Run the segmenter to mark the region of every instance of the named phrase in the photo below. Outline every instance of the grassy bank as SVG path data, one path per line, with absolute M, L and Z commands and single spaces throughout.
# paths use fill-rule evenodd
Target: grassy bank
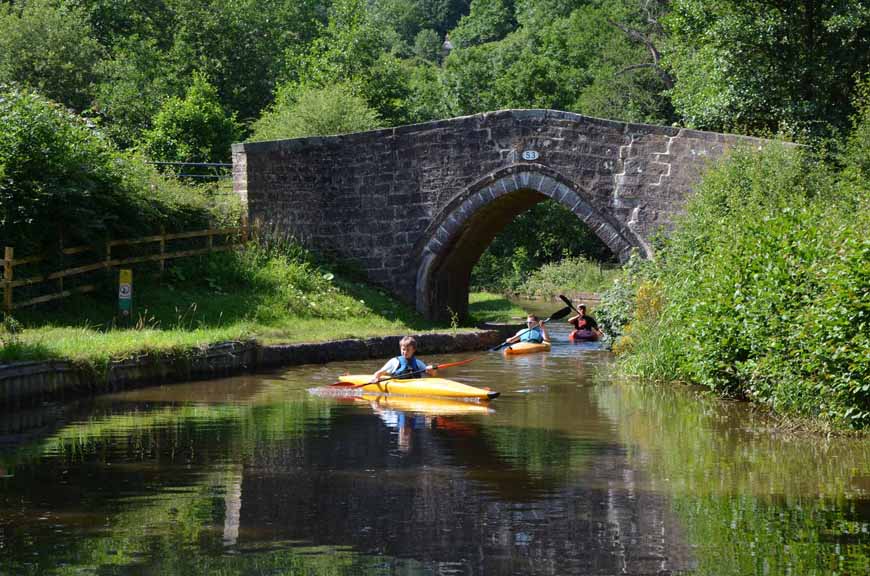
M 134 308 L 132 318 L 126 322 L 117 315 L 115 293 L 110 281 L 99 293 L 100 297 L 82 296 L 65 300 L 61 305 L 19 311 L 13 318 L 7 318 L 0 333 L 0 361 L 63 358 L 95 365 L 145 352 L 178 351 L 228 340 L 256 339 L 264 343 L 318 341 L 435 330 L 452 330 L 460 327 L 439 326 L 425 320 L 409 307 L 394 300 L 383 291 L 361 282 L 334 273 L 298 248 L 288 247 L 267 249 L 252 245 L 241 252 L 223 253 L 176 263 L 160 280 L 152 273 L 141 271 L 134 273 Z
M 474 292 L 469 295 L 469 310 L 470 322 L 476 326 L 485 322 L 493 322 L 508 323 L 512 321 L 525 320 L 526 311 L 519 307 L 503 296 L 487 292 Z
M 519 294 L 532 297 L 555 298 L 560 294 L 583 292 L 595 293 L 607 289 L 620 274 L 620 270 L 613 265 L 604 266 L 597 262 L 591 261 L 581 257 L 569 257 L 556 262 L 544 265 L 530 274 L 517 290 Z

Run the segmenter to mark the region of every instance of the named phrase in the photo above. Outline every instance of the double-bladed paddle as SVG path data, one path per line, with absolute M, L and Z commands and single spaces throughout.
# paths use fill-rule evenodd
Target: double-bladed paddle
M 563 318 L 571 312 L 571 307 L 564 307 L 545 319 L 539 322 L 539 326 L 553 320 L 557 320 Z M 499 350 L 508 344 L 508 340 L 494 347 L 489 349 L 489 351 L 495 351 Z M 535 328 L 533 327 L 522 331 L 513 337 L 520 336 Z
M 579 314 L 579 310 L 575 307 L 570 299 L 564 295 L 560 294 L 559 297 L 563 302 L 565 302 L 570 309 Z

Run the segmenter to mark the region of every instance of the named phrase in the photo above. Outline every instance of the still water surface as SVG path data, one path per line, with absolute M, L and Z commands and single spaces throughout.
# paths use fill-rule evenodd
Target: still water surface
M 442 375 L 503 392 L 490 405 L 402 399 L 345 398 L 310 393 L 309 389 L 333 382 L 338 374 L 372 372 L 381 362 L 350 362 L 294 368 L 279 373 L 146 389 L 105 396 L 75 405 L 0 416 L 0 574 L 191 575 L 500 574 L 870 574 L 870 443 L 861 440 L 796 437 L 779 434 L 744 405 L 724 403 L 671 387 L 644 386 L 612 379 L 610 355 L 593 344 L 569 345 L 565 324 L 553 327 L 553 353 L 506 358 L 493 352 Z M 448 362 L 472 355 L 433 356 L 420 353 L 427 362 Z

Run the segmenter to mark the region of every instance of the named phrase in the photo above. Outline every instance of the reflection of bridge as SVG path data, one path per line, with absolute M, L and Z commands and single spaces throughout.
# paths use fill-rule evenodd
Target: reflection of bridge
M 594 119 L 570 113 L 547 110 L 510 110 L 350 135 L 233 145 L 234 188 L 247 203 L 249 216 L 283 234 L 292 235 L 314 249 L 347 259 L 366 271 L 371 281 L 381 284 L 431 318 L 447 318 L 447 307 L 463 315 L 467 309 L 468 280 L 473 266 L 490 242 L 515 216 L 549 197 L 573 211 L 623 260 L 633 248 L 649 256 L 649 238 L 659 229 L 668 227 L 707 161 L 721 156 L 725 148 L 742 142 L 756 144 L 760 141 L 744 137 Z
M 399 454 L 389 432 L 379 420 L 353 413 L 339 415 L 325 431 L 259 448 L 241 477 L 239 528 L 232 529 L 238 544 L 293 540 L 315 545 L 352 546 L 361 552 L 420 561 L 430 565 L 449 565 L 454 572 L 476 574 L 656 574 L 690 569 L 688 551 L 662 497 L 635 490 L 634 471 L 627 466 L 621 447 L 599 444 L 590 460 L 588 478 L 581 473 L 568 482 L 519 469 L 495 457 L 472 420 L 457 426 L 440 425 L 437 419 L 431 428 L 414 429 L 413 451 Z

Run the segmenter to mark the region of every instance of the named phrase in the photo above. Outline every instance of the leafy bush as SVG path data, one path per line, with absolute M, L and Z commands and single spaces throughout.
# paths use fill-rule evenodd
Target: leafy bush
M 346 318 L 370 316 L 372 312 L 363 302 L 352 297 L 340 288 L 334 273 L 316 261 L 313 255 L 295 243 L 282 241 L 270 243 L 249 242 L 242 250 L 210 254 L 206 257 L 180 261 L 167 270 L 164 283 L 168 288 L 228 296 L 235 294 L 250 294 L 254 302 L 249 304 L 251 320 L 267 324 L 299 318 Z
M 227 162 L 231 156 L 231 146 L 241 132 L 234 115 L 227 115 L 222 108 L 217 91 L 204 76 L 197 74 L 183 99 L 173 97 L 165 101 L 154 120 L 154 127 L 144 133 L 144 148 L 152 159 L 162 161 L 197 162 Z
M 57 101 L 81 111 L 90 107 L 92 85 L 97 79 L 92 66 L 100 58 L 102 50 L 98 42 L 93 38 L 87 16 L 81 8 L 67 2 L 59 3 L 52 0 L 30 0 L 23 3 L 3 3 L 0 7 L 0 83 L 15 82 L 31 87 Z
M 660 315 L 645 318 L 639 311 L 640 291 L 636 292 L 635 308 L 629 330 L 628 367 L 639 375 L 665 379 L 687 378 L 728 395 L 753 399 L 771 406 L 774 410 L 809 415 L 858 427 L 870 425 L 870 240 L 865 233 L 870 225 L 870 195 L 867 188 L 841 187 L 840 174 L 810 158 L 803 150 L 772 144 L 761 151 L 741 150 L 706 176 L 697 195 L 689 203 L 687 214 L 658 255 L 657 262 L 645 270 L 637 287 L 659 285 L 663 302 Z
M 294 86 L 288 85 L 283 86 L 274 106 L 264 114 L 254 125 L 251 140 L 270 140 L 318 135 L 327 135 L 357 132 L 376 128 L 379 123 L 378 116 L 366 103 L 362 98 L 353 94 L 353 88 L 348 84 L 340 84 L 319 88 L 301 88 L 297 94 Z
M 614 278 L 619 272 L 614 269 L 603 269 L 599 263 L 592 262 L 582 257 L 569 257 L 557 262 L 546 264 L 531 274 L 522 284 L 519 288 L 520 293 L 532 296 L 551 296 L 568 291 L 575 291 L 596 292 L 611 284 Z
M 162 224 L 171 229 L 206 225 L 209 219 L 206 197 L 198 192 L 177 185 L 162 178 L 140 160 L 118 152 L 107 138 L 82 119 L 37 94 L 12 88 L 0 89 L 0 240 L 0 245 L 13 245 L 24 254 L 42 250 L 56 242 L 61 225 L 64 229 L 66 243 L 93 243 L 109 237 L 126 237 L 152 233 Z

